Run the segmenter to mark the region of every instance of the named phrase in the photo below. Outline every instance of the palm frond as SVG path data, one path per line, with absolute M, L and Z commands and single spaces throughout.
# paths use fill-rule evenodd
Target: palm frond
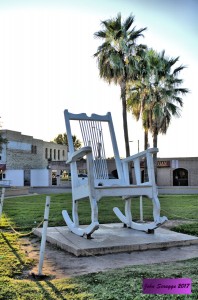
M 174 68 L 173 75 L 176 75 L 185 68 L 187 67 L 183 65 L 180 65 L 180 66 L 175 69 Z
M 134 16 L 130 15 L 123 23 L 124 30 L 127 32 L 130 28 L 134 21 Z
M 147 29 L 147 27 L 142 28 L 138 30 L 134 30 L 137 28 L 135 26 L 131 31 L 128 37 L 128 41 L 132 41 L 135 40 L 140 37 L 144 37 L 145 36 L 141 33 Z
M 106 32 L 101 30 L 102 31 L 95 32 L 94 35 L 95 38 L 106 38 Z
M 189 93 L 189 90 L 186 88 L 175 88 L 174 90 L 176 94 L 182 93 L 180 94 L 184 95 L 186 94 Z

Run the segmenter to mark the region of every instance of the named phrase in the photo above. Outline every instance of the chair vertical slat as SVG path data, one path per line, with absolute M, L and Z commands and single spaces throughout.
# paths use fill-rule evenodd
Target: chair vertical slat
M 108 179 L 108 171 L 105 153 L 104 145 L 104 141 L 102 131 L 102 127 L 101 122 L 97 121 L 96 121 L 79 120 L 80 124 L 81 131 L 84 144 L 84 146 L 86 146 L 90 145 L 92 148 L 93 157 L 94 161 L 94 174 L 95 178 L 100 179 Z
M 87 121 L 88 127 L 89 125 L 89 129 L 91 140 L 91 145 L 93 153 L 94 163 L 94 174 L 95 178 L 98 178 L 98 170 L 97 166 L 95 162 L 97 153 L 96 137 L 95 132 L 96 134 L 95 126 L 95 122 L 93 121 Z
M 99 125 L 100 125 L 99 131 L 100 135 L 100 141 L 99 139 L 101 146 L 101 156 L 102 170 L 102 174 L 104 174 L 104 179 L 108 179 L 108 169 L 106 159 L 105 149 L 104 145 L 104 141 L 102 131 L 102 126 L 101 121 Z
M 94 151 L 93 147 L 92 138 L 93 138 L 90 130 L 90 125 L 89 123 L 91 122 L 79 120 L 81 132 L 83 140 L 84 146 L 91 146 L 92 148 L 93 153 L 92 151 L 93 158 L 94 156 Z M 94 168 L 94 177 L 96 177 L 95 166 Z

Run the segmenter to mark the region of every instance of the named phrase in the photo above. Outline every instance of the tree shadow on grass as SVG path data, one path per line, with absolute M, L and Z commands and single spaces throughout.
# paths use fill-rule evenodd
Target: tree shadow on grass
M 64 300 L 66 299 L 58 289 L 51 281 L 47 280 L 43 280 L 42 282 L 39 280 L 35 280 L 35 282 L 38 287 L 42 292 L 42 293 L 45 297 L 45 299 L 52 300 L 56 299 L 53 297 L 52 293 L 56 295 L 57 299 Z M 49 288 L 50 289 L 46 289 L 44 286 L 43 281 Z
M 54 300 L 54 294 L 57 298 L 55 299 L 64 300 L 68 298 L 62 294 L 62 291 L 57 288 L 50 279 L 45 279 L 43 280 L 38 277 L 36 281 L 35 279 L 35 282 L 38 287 L 42 292 L 46 299 L 50 300 Z M 70 282 L 70 280 L 67 281 L 66 278 L 62 284 L 64 287 L 64 291 L 66 292 L 65 288 L 67 288 L 68 297 L 71 297 L 71 293 L 73 294 L 75 299 L 79 299 L 78 297 L 78 293 L 76 290 L 76 284 L 72 282 Z M 45 288 L 44 284 L 48 286 L 48 288 Z M 84 299 L 83 297 L 82 299 Z
M 63 297 L 61 293 L 52 282 L 47 280 L 46 283 L 53 291 L 59 298 L 57 298 L 63 300 L 66 298 L 64 297 Z
M 48 292 L 47 290 L 43 285 L 41 282 L 37 281 L 35 281 L 36 285 L 38 286 L 39 290 L 41 290 L 43 295 L 45 296 L 45 299 L 52 300 L 54 300 L 54 297 L 50 294 L 49 290 Z M 59 299 L 63 299 L 65 298 L 61 298 Z
M 4 240 L 11 250 L 12 252 L 16 257 L 22 266 L 23 264 L 24 266 L 25 262 L 19 254 L 17 250 L 15 249 L 7 238 L 4 234 L 4 233 L 1 232 L 1 235 Z

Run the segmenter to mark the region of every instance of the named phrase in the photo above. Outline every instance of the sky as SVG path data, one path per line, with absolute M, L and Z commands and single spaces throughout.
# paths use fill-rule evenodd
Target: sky
M 181 117 L 172 120 L 166 135 L 160 135 L 158 139 L 159 157 L 198 157 L 197 138 L 198 85 L 197 76 L 198 64 L 197 60 L 198 46 L 198 21 L 197 17 L 198 9 L 198 0 L 192 0 L 89 0 L 0 0 L 0 113 L 2 129 L 9 129 L 47 141 L 51 141 L 60 133 L 65 133 L 65 127 L 63 111 L 67 109 L 74 113 L 86 112 L 89 116 L 91 113 L 104 114 L 111 111 L 121 157 L 125 156 L 124 137 L 122 126 L 122 110 L 119 87 L 112 84 L 110 85 L 100 78 L 96 60 L 93 56 L 102 41 L 94 38 L 94 32 L 101 30 L 101 21 L 115 17 L 120 11 L 124 20 L 131 14 L 135 16 L 134 24 L 137 29 L 147 27 L 144 37 L 138 41 L 158 51 L 165 50 L 166 55 L 170 57 L 180 57 L 179 63 L 186 66 L 179 76 L 184 80 L 183 87 L 188 88 L 191 92 L 183 98 L 184 105 L 181 112 Z M 136 122 L 130 114 L 128 114 L 130 149 L 132 155 L 138 151 L 138 140 L 140 151 L 143 150 L 144 133 L 140 122 Z M 152 147 L 152 139 L 150 135 L 149 142 Z

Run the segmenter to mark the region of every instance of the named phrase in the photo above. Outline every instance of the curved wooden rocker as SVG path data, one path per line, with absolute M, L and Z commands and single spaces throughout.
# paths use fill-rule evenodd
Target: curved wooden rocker
M 79 114 L 73 114 L 65 110 L 65 119 L 69 150 L 67 163 L 69 163 L 71 170 L 72 192 L 72 220 L 66 210 L 62 212 L 64 220 L 71 231 L 77 235 L 90 237 L 93 232 L 99 228 L 98 215 L 98 203 L 101 198 L 107 196 L 121 196 L 125 204 L 125 215 L 116 207 L 113 209 L 118 218 L 128 227 L 134 229 L 149 232 L 155 229 L 164 223 L 167 219 L 165 216 L 160 218 L 160 205 L 157 188 L 155 181 L 153 162 L 153 153 L 157 152 L 158 148 L 151 148 L 121 160 L 119 154 L 111 114 L 109 113 L 103 116 L 93 114 L 89 117 L 85 113 Z M 138 196 L 146 196 L 152 200 L 153 206 L 153 222 L 149 223 L 137 223 L 132 220 L 131 205 L 131 199 Z M 90 198 L 91 214 L 91 224 L 86 227 L 79 226 L 78 207 L 78 201 Z M 108 148 L 110 140 L 112 143 L 112 149 L 114 153 L 115 162 L 117 173 L 117 178 L 110 179 L 108 165 L 106 159 L 104 146 L 106 141 L 108 142 Z M 75 151 L 73 143 L 71 122 L 79 123 L 84 145 L 80 150 Z M 88 177 L 82 180 L 78 176 L 77 161 L 82 158 L 86 156 L 87 171 Z M 146 160 L 148 175 L 148 182 L 141 182 L 141 174 L 142 162 Z M 135 183 L 130 184 L 129 175 L 129 164 L 133 163 L 133 177 Z M 105 138 L 103 134 L 108 128 L 109 136 Z
M 81 236 L 85 236 L 89 237 L 93 232 L 99 228 L 99 223 L 97 222 L 93 222 L 88 226 L 85 228 L 80 228 L 80 227 L 75 225 L 75 224 L 71 219 L 68 214 L 66 210 L 63 210 L 62 213 L 64 219 L 70 230 L 77 235 Z

